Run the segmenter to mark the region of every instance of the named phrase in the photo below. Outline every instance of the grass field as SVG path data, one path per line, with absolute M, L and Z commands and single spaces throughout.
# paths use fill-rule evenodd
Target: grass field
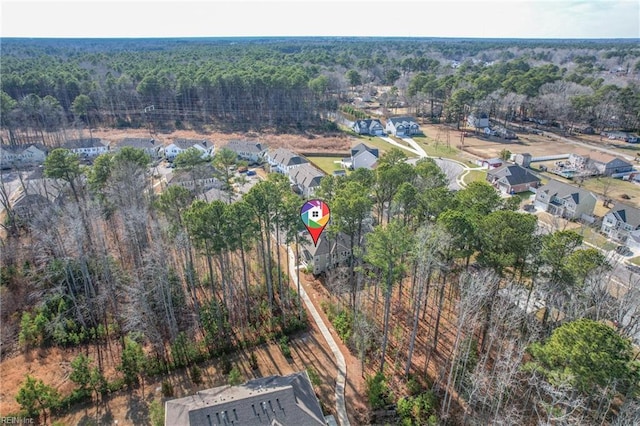
M 471 170 L 465 175 L 463 180 L 467 184 L 468 184 L 475 181 L 486 181 L 487 171 L 481 170 Z
M 311 156 L 306 156 L 306 158 L 316 166 L 329 175 L 331 175 L 334 170 L 338 170 L 342 168 L 339 163 L 333 163 L 336 161 L 340 161 L 340 157 L 333 157 Z

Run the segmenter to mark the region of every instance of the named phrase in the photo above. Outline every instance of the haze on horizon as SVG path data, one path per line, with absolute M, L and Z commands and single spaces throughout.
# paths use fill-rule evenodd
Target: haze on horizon
M 105 1 L 3 0 L 1 4 L 1 37 L 137 38 L 142 37 L 241 37 L 264 36 L 348 36 L 417 37 L 594 39 L 605 38 L 640 38 L 640 2 L 633 0 L 421 0 L 404 0 L 393 2 L 386 0 L 323 0 L 274 1 L 270 0 L 198 1 L 137 0 L 129 2 L 121 0 Z

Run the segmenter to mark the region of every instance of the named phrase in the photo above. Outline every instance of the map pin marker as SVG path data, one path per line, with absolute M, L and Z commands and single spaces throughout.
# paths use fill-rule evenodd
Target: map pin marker
M 314 246 L 317 246 L 318 239 L 329 221 L 330 217 L 330 210 L 328 205 L 323 201 L 317 199 L 306 201 L 306 203 L 301 207 L 300 213 L 301 218 L 306 228 L 313 240 Z

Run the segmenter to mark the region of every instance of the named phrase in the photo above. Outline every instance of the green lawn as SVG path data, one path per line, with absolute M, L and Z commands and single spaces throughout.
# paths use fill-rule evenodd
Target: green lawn
M 456 141 L 450 139 L 450 145 L 448 148 L 445 140 L 438 143 L 433 139 L 425 136 L 416 136 L 411 138 L 420 144 L 420 145 L 430 157 L 431 156 L 449 158 L 468 163 L 466 158 L 462 158 L 461 153 L 458 149 L 454 147 Z M 470 162 L 469 164 L 476 166 L 476 165 Z
M 471 170 L 465 175 L 463 180 L 467 184 L 468 184 L 475 181 L 486 181 L 487 171 L 483 170 Z
M 584 241 L 604 250 L 613 250 L 616 248 L 616 244 L 610 241 L 605 237 L 599 233 L 595 230 L 589 227 L 583 226 L 583 228 L 576 230 L 583 235 Z
M 336 161 L 340 161 L 340 157 L 333 157 L 311 156 L 306 156 L 306 158 L 316 166 L 322 170 L 326 173 L 330 175 L 332 174 L 334 170 L 338 170 L 342 168 L 339 163 L 333 163 Z

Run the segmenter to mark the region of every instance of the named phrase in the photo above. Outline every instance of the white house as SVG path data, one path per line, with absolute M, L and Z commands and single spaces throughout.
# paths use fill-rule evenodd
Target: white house
M 470 114 L 467 119 L 467 124 L 471 127 L 473 127 L 477 129 L 483 129 L 489 127 L 489 117 L 485 114 L 483 113 L 478 115 Z
M 225 148 L 235 152 L 239 158 L 254 163 L 261 163 L 264 159 L 267 153 L 267 146 L 258 142 L 246 140 L 231 140 L 225 147 Z
M 171 143 L 164 147 L 162 150 L 166 159 L 170 161 L 173 161 L 177 155 L 186 150 L 193 147 L 202 152 L 202 158 L 205 159 L 214 155 L 214 145 L 211 141 L 202 139 L 181 139 L 176 139 Z
M 44 163 L 47 153 L 45 148 L 41 148 L 33 144 L 26 147 L 22 146 L 5 146 L 7 145 L 0 146 L 0 167 L 4 169 L 8 168 L 39 164 Z
M 160 158 L 160 152 L 162 148 L 160 144 L 156 140 L 152 138 L 132 138 L 128 137 L 121 140 L 113 145 L 113 150 L 117 151 L 125 147 L 129 147 L 143 150 L 147 154 L 154 160 Z
M 379 158 L 379 150 L 376 148 L 371 148 L 362 143 L 360 143 L 351 149 L 351 153 L 350 157 L 343 158 L 341 161 L 341 165 L 345 168 L 354 170 L 358 168 L 364 168 L 373 169 Z
M 415 135 L 420 133 L 420 129 L 418 123 L 414 118 L 410 117 L 396 117 L 387 119 L 386 129 L 387 133 L 400 137 Z
M 86 138 L 84 139 L 77 139 L 69 140 L 61 146 L 65 148 L 81 157 L 94 157 L 108 152 L 110 147 L 98 138 Z
M 632 232 L 640 229 L 640 209 L 635 208 L 621 203 L 616 203 L 612 209 L 605 215 L 602 222 L 601 231 L 610 238 L 617 241 L 625 243 Z
M 269 151 L 267 155 L 267 161 L 271 167 L 271 171 L 284 174 L 289 176 L 292 170 L 304 164 L 310 163 L 307 159 L 293 152 L 283 148 L 279 148 L 272 151 Z

